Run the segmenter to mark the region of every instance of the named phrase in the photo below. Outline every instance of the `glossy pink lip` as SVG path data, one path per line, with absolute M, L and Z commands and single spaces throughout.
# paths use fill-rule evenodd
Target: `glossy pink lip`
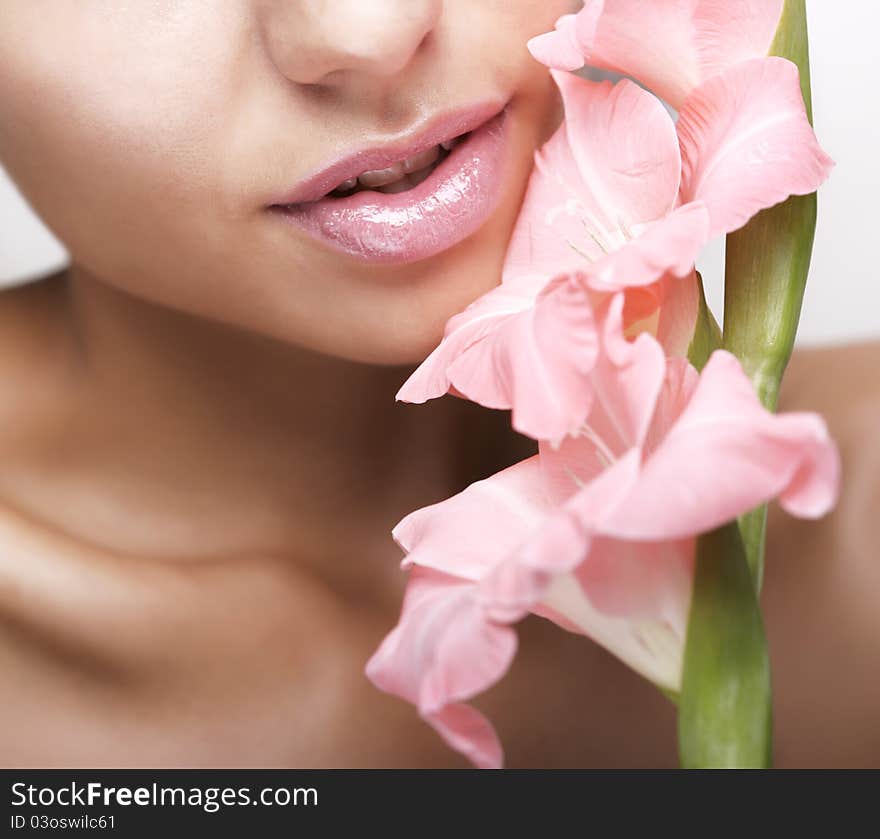
M 496 105 L 471 109 L 436 121 L 427 131 L 408 143 L 363 151 L 336 163 L 305 181 L 270 208 L 282 218 L 334 248 L 367 262 L 406 263 L 421 260 L 445 251 L 477 231 L 492 213 L 500 200 L 507 130 L 507 111 Z M 383 168 L 464 134 L 468 134 L 420 185 L 395 195 L 365 190 L 342 198 L 326 197 L 338 184 L 367 170 Z

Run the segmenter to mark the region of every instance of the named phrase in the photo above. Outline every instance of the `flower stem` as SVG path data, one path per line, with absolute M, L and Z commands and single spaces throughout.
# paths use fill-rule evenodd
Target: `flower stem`
M 678 704 L 678 732 L 680 761 L 683 768 L 764 768 L 770 766 L 772 743 L 772 714 L 769 660 L 758 598 L 749 567 L 743 537 L 736 523 L 732 523 L 698 539 L 695 561 L 695 573 L 684 655 L 682 684 Z M 713 352 L 721 346 L 721 333 L 705 301 L 702 279 L 698 278 L 700 297 L 697 322 L 688 360 L 701 371 Z
M 772 721 L 770 667 L 761 613 L 739 529 L 734 522 L 698 540 L 694 591 L 689 618 L 683 678 L 678 717 L 679 754 L 682 768 L 768 768 L 772 760 Z
M 767 410 L 776 411 L 781 380 L 793 350 L 812 253 L 817 214 L 817 199 L 814 195 L 795 197 L 758 215 L 744 228 L 728 236 L 727 247 L 723 345 L 740 359 Z M 800 69 L 801 85 L 808 114 L 812 121 L 812 110 L 807 27 L 805 0 L 786 0 L 780 26 L 770 53 L 794 61 Z M 767 508 L 763 506 L 739 519 L 747 556 L 756 587 L 760 591 L 763 579 Z

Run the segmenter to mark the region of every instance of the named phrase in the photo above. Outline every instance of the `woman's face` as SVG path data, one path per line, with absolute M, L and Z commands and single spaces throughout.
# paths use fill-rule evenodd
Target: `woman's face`
M 558 108 L 548 73 L 526 52 L 526 42 L 572 8 L 572 0 L 5 0 L 0 7 L 0 161 L 84 271 L 139 297 L 327 353 L 372 363 L 418 362 L 436 342 L 448 317 L 498 282 L 505 249 L 531 167 L 532 153 L 554 127 Z

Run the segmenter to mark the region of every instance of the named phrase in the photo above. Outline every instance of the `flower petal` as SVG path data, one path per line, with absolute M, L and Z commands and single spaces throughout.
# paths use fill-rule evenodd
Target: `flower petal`
M 546 280 L 532 276 L 520 276 L 493 289 L 448 322 L 442 342 L 406 381 L 396 396 L 398 401 L 420 404 L 448 393 L 451 385 L 448 373 L 449 366 L 464 352 L 472 346 L 496 332 L 508 319 L 532 307 Z
M 701 79 L 707 79 L 741 62 L 768 55 L 778 29 L 784 5 L 784 0 L 701 0 L 694 11 L 695 43 L 700 69 Z
M 489 622 L 475 597 L 473 584 L 429 569 L 416 568 L 411 573 L 399 623 L 385 639 L 366 666 L 366 674 L 378 688 L 415 704 L 423 718 L 436 729 L 451 747 L 464 754 L 479 768 L 501 768 L 504 753 L 494 729 L 484 716 L 464 703 L 497 682 L 509 668 L 516 651 L 517 643 L 515 630 Z
M 702 84 L 687 101 L 678 121 L 683 163 L 682 200 L 687 201 L 701 200 L 706 203 L 711 219 L 710 236 L 729 233 L 743 226 L 755 214 L 794 195 L 811 194 L 824 182 L 834 164 L 820 147 L 806 114 L 796 65 L 783 58 L 763 58 L 742 63 Z
M 563 273 L 575 272 L 601 257 L 603 251 L 596 242 L 586 231 L 581 197 L 584 187 L 563 126 L 551 138 L 535 155 L 535 164 L 505 258 L 503 277 L 505 282 L 525 276 L 541 276 L 548 278 Z
M 625 245 L 632 232 L 669 214 L 676 204 L 681 175 L 681 157 L 674 125 L 660 101 L 631 82 L 592 82 L 564 73 L 553 73 L 565 103 L 565 122 L 535 156 L 535 166 L 507 254 L 504 269 L 504 280 L 523 275 L 541 274 L 546 277 L 582 270 Z M 673 264 L 680 264 L 679 254 L 672 254 Z
M 603 320 L 603 348 L 590 381 L 595 398 L 589 417 L 576 433 L 556 446 L 542 443 L 540 447 L 540 465 L 545 486 L 552 489 L 552 497 L 557 504 L 570 498 L 576 487 L 586 486 L 633 449 L 639 449 L 645 441 L 664 385 L 667 366 L 662 347 L 650 335 L 642 334 L 634 341 L 627 340 L 622 333 L 621 315 L 623 295 L 616 295 L 608 304 Z
M 684 643 L 684 635 L 671 622 L 610 615 L 597 609 L 586 595 L 580 582 L 572 575 L 555 577 L 545 593 L 543 601 L 533 612 L 552 621 L 569 631 L 587 636 L 610 652 L 642 676 L 662 688 L 674 691 L 680 690 Z
M 552 69 L 571 71 L 580 69 L 584 64 L 584 57 L 578 42 L 576 14 L 569 14 L 561 17 L 557 20 L 553 31 L 532 38 L 527 45 L 534 58 Z M 594 9 L 594 15 L 597 7 L 601 13 L 601 4 L 597 4 Z
M 782 506 L 795 515 L 820 516 L 830 510 L 836 500 L 839 480 L 838 454 L 820 417 L 809 414 L 772 415 L 762 407 L 736 357 L 719 350 L 709 360 L 689 402 L 676 421 L 674 409 L 660 416 L 659 422 L 675 421 L 670 430 L 652 429 L 662 440 L 646 459 L 641 474 L 633 489 L 609 516 L 595 516 L 584 502 L 578 508 L 583 521 L 597 533 L 629 540 L 659 541 L 685 538 L 708 531 L 747 512 L 762 503 L 779 496 Z M 685 381 L 679 398 L 684 400 L 690 386 Z
M 552 503 L 543 486 L 538 457 L 532 457 L 487 479 L 475 483 L 453 497 L 410 514 L 395 527 L 393 534 L 396 541 L 408 554 L 403 564 L 406 568 L 415 565 L 430 568 L 473 581 L 481 580 L 522 543 L 543 520 Z
M 591 65 L 634 77 L 675 107 L 679 107 L 689 93 L 700 81 L 699 64 L 696 52 L 693 17 L 699 1 L 693 0 L 605 0 L 604 11 L 595 28 L 593 38 L 580 38 L 579 43 Z
M 553 76 L 560 90 L 565 108 L 564 128 L 582 183 L 582 200 L 588 212 L 588 222 L 595 226 L 600 236 L 610 232 L 620 238 L 625 230 L 666 216 L 674 207 L 681 176 L 681 163 L 674 123 L 658 99 L 629 80 L 616 83 L 588 81 L 567 73 L 554 72 Z
M 781 16 L 784 0 L 610 0 L 606 0 L 596 21 L 597 4 L 588 4 L 574 22 L 574 43 L 589 64 L 636 78 L 679 110 L 689 95 L 700 83 L 742 61 L 768 56 Z M 573 64 L 571 23 L 565 22 L 565 44 L 558 41 L 539 44 L 540 59 L 552 58 L 554 48 L 560 56 L 564 45 L 567 65 Z
M 679 689 L 693 584 L 695 539 L 639 543 L 599 537 L 593 540 L 588 557 L 577 569 L 575 576 L 589 601 L 603 617 L 625 619 L 629 632 L 617 632 L 605 641 L 607 648 L 630 665 L 664 687 L 674 690 Z M 637 635 L 641 648 L 631 649 L 631 635 Z
M 684 640 L 693 582 L 694 558 L 694 538 L 664 542 L 630 542 L 599 537 L 592 542 L 588 558 L 577 570 L 576 576 L 590 600 L 603 613 L 614 616 L 667 621 Z
M 562 277 L 553 282 L 541 295 L 534 307 L 504 321 L 492 336 L 471 346 L 450 365 L 448 372 L 450 382 L 464 396 L 487 407 L 499 409 L 512 409 L 514 430 L 537 439 L 560 439 L 578 428 L 589 413 L 592 397 L 589 380 L 598 352 L 598 336 L 590 295 L 578 278 Z
M 480 583 L 479 591 L 489 613 L 494 619 L 507 622 L 518 620 L 538 605 L 555 578 L 573 571 L 584 561 L 590 550 L 592 535 L 579 516 L 569 515 L 566 503 L 546 518 L 532 536 L 493 569 Z M 639 450 L 634 450 L 605 471 L 577 494 L 584 505 L 592 507 L 594 515 L 601 516 L 601 511 L 614 508 L 630 490 L 638 475 L 639 461 Z M 572 493 L 576 491 L 577 486 L 573 480 L 570 485 Z
M 678 277 L 686 277 L 692 274 L 697 257 L 709 238 L 710 218 L 707 208 L 702 202 L 693 202 L 679 208 L 666 217 L 651 224 L 639 235 L 586 270 L 590 285 L 597 290 L 612 291 L 652 284 L 668 273 Z
M 700 290 L 696 271 L 685 278 L 666 276 L 658 282 L 660 299 L 655 335 L 668 357 L 686 357 L 693 339 L 699 314 L 700 298 Z
M 633 342 L 625 338 L 622 329 L 622 301 L 619 295 L 610 305 L 603 332 L 603 349 L 593 377 L 593 387 L 597 403 L 588 420 L 588 424 L 594 436 L 602 440 L 614 459 L 618 458 L 630 449 L 641 447 L 648 432 L 663 385 L 666 371 L 666 362 L 663 349 L 653 337 L 647 334 L 639 335 Z

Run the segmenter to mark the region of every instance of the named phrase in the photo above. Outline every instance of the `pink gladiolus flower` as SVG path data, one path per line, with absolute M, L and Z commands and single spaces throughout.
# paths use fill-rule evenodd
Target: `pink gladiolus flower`
M 516 637 L 510 625 L 530 612 L 551 619 L 567 630 L 589 636 L 661 687 L 678 691 L 691 589 L 695 537 L 775 497 L 794 516 L 820 517 L 835 503 L 840 461 L 822 420 L 810 414 L 773 415 L 763 409 L 735 357 L 717 351 L 700 377 L 682 358 L 665 363 L 662 350 L 652 337 L 643 334 L 634 342 L 613 339 L 610 353 L 616 365 L 595 382 L 596 406 L 578 438 L 566 440 L 558 450 L 543 444 L 539 455 L 472 486 L 449 500 L 411 514 L 395 528 L 394 537 L 408 553 L 403 565 L 412 569 L 401 618 L 367 665 L 367 674 L 378 687 L 412 702 L 448 743 L 482 768 L 502 765 L 502 748 L 489 721 L 465 703 L 503 677 L 516 651 Z
M 613 295 L 624 292 L 627 316 L 647 300 L 655 299 L 654 323 L 643 305 L 639 317 L 624 317 L 621 330 L 648 329 L 661 340 L 668 354 L 686 353 L 698 307 L 693 262 L 710 236 L 733 231 L 760 210 L 793 195 L 814 191 L 827 176 L 832 164 L 819 147 L 805 114 L 795 66 L 778 58 L 741 64 L 711 80 L 692 97 L 680 116 L 678 130 L 659 100 L 631 82 L 593 83 L 560 72 L 554 75 L 565 103 L 565 123 L 536 156 L 536 164 L 507 255 L 502 284 L 448 323 L 443 341 L 401 389 L 398 400 L 420 403 L 453 390 L 487 407 L 513 410 L 515 429 L 537 439 L 557 441 L 576 431 L 591 407 L 590 380 L 600 349 L 603 326 Z M 662 300 L 675 300 L 675 308 L 659 306 Z
M 554 69 L 576 70 L 586 63 L 636 78 L 676 108 L 681 108 L 691 92 L 703 82 L 743 61 L 768 56 L 780 21 L 785 0 L 603 0 L 587 0 L 585 8 L 576 15 L 566 15 L 557 22 L 555 31 L 531 40 L 529 47 L 536 59 Z
M 709 237 L 710 217 L 698 194 L 686 203 L 681 201 L 682 159 L 675 124 L 658 99 L 628 80 L 617 84 L 587 81 L 567 73 L 553 73 L 565 106 L 565 123 L 535 156 L 535 168 L 505 260 L 504 278 L 533 274 L 579 271 L 586 273 L 592 288 L 602 291 L 618 291 L 628 287 L 649 285 L 669 273 L 680 278 L 691 274 L 697 255 Z
M 829 176 L 834 164 L 820 147 L 806 114 L 796 64 L 781 58 L 764 58 L 741 63 L 715 76 L 695 90 L 681 111 L 677 127 L 682 152 L 683 172 L 681 195 L 683 201 L 701 200 L 708 208 L 711 221 L 710 232 L 712 236 L 733 232 L 743 226 L 758 212 L 783 201 L 792 195 L 806 195 L 815 191 Z

